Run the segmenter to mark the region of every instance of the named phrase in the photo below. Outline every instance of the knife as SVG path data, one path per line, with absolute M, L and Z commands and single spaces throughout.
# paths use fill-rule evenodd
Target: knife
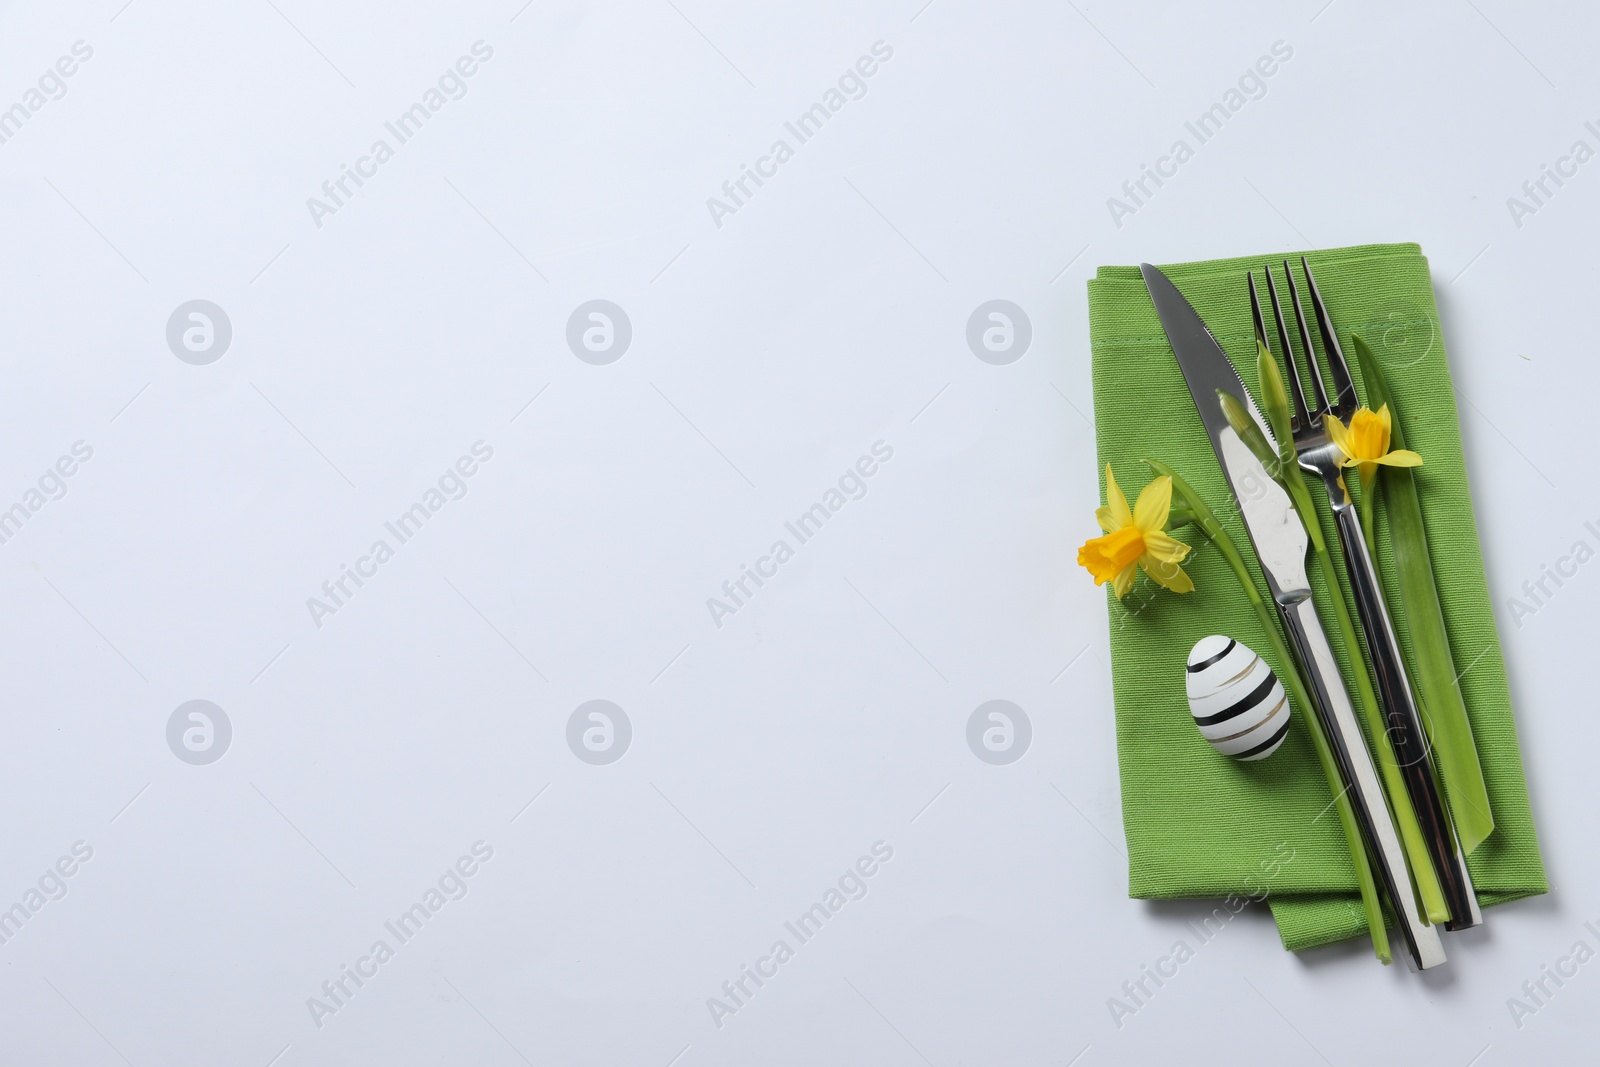
M 1373 865 L 1396 914 L 1413 968 L 1427 969 L 1446 962 L 1439 932 L 1419 916 L 1404 851 L 1366 742 L 1325 633 L 1315 611 L 1305 565 L 1309 537 L 1289 497 L 1229 423 L 1219 398 L 1225 392 L 1245 405 L 1269 442 L 1276 441 L 1230 360 L 1186 298 L 1158 268 L 1144 262 L 1141 273 L 1251 539 L 1285 631 L 1310 683 L 1310 691 L 1352 801 L 1355 817 L 1375 861 Z

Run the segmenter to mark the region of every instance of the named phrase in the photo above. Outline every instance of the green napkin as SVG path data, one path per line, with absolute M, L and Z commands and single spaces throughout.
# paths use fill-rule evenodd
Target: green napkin
M 1361 935 L 1365 930 L 1347 845 L 1310 741 L 1298 723 L 1277 753 L 1262 762 L 1242 763 L 1218 755 L 1199 734 L 1188 711 L 1183 680 L 1187 653 L 1199 638 L 1214 633 L 1228 635 L 1261 652 L 1281 675 L 1290 665 L 1273 662 L 1269 642 L 1221 555 L 1191 526 L 1175 532 L 1195 549 L 1185 564 L 1196 591 L 1176 596 L 1142 576 L 1123 602 L 1107 592 L 1123 813 L 1129 858 L 1129 892 L 1134 898 L 1246 897 L 1268 899 L 1286 949 L 1299 950 Z M 1426 261 L 1415 244 L 1366 246 L 1307 253 L 1347 351 L 1349 333 L 1361 332 L 1386 370 L 1410 447 L 1426 459 L 1416 473 L 1444 615 L 1496 822 L 1496 830 L 1467 861 L 1484 906 L 1548 892 L 1526 789 L 1508 688 L 1469 493 L 1455 399 Z M 1212 507 L 1256 569 L 1246 533 L 1137 267 L 1103 267 L 1088 285 L 1099 471 L 1111 464 L 1131 502 L 1150 476 L 1144 457 L 1163 460 L 1185 477 Z M 1214 332 L 1253 393 L 1258 387 L 1245 273 L 1285 259 L 1283 254 L 1163 267 Z M 1379 563 L 1392 610 L 1399 606 L 1386 525 L 1379 519 Z M 1328 604 L 1318 568 L 1308 565 L 1318 600 Z M 1410 649 L 1402 611 L 1394 611 L 1408 658 Z M 1324 624 L 1337 648 L 1337 629 L 1323 608 Z M 1099 533 L 1086 509 L 1084 539 Z M 1324 529 L 1331 545 L 1338 539 L 1324 510 Z

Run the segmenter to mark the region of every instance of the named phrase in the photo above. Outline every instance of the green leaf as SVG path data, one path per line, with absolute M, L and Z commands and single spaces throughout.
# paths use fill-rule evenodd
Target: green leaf
M 1305 528 L 1327 586 L 1339 634 L 1347 650 L 1355 677 L 1357 704 L 1364 718 L 1375 763 L 1384 779 L 1397 828 L 1410 864 L 1423 914 L 1431 921 L 1443 921 L 1448 915 L 1437 873 L 1429 856 L 1422 831 L 1393 750 L 1381 707 L 1376 695 L 1335 564 L 1323 534 L 1319 513 L 1298 463 L 1290 425 L 1288 393 L 1278 363 L 1258 337 L 1257 344 L 1257 370 L 1266 416 L 1278 441 L 1281 462 L 1274 474 L 1286 489 Z
M 1382 504 L 1389 520 L 1395 575 L 1400 590 L 1399 605 L 1412 640 L 1412 677 L 1439 773 L 1443 781 L 1463 853 L 1468 855 L 1493 832 L 1494 824 L 1485 783 L 1461 693 L 1432 568 L 1420 500 L 1412 469 L 1392 468 L 1386 473 Z M 1406 448 L 1403 421 L 1389 390 L 1383 370 L 1363 338 L 1355 336 L 1354 346 L 1371 407 L 1389 406 L 1392 426 L 1391 448 Z

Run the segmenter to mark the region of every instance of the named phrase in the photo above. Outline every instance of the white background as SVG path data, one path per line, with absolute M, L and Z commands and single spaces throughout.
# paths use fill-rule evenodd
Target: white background
M 0 672 L 6 692 L 0 906 L 17 901 L 79 840 L 94 854 L 0 951 L 0 1059 L 15 1064 L 918 1064 L 1128 1064 L 1170 1060 L 1503 1065 L 1586 1053 L 1600 977 L 1591 966 L 1517 1029 L 1505 1002 L 1600 919 L 1593 852 L 1593 643 L 1600 563 L 1515 628 L 1506 601 L 1600 520 L 1587 439 L 1595 393 L 1593 258 L 1600 162 L 1590 164 L 1518 228 L 1505 202 L 1600 119 L 1594 16 L 1575 5 L 1308 3 L 1236 5 L 921 2 L 739 6 L 693 1 L 318 5 L 300 0 L 0 4 L 0 106 L 10 106 L 80 39 L 94 55 L 0 150 L 5 229 L 0 261 L 0 508 L 17 503 L 78 440 L 94 455 L 0 550 Z M 1379 967 L 1365 944 L 1290 956 L 1263 911 L 1236 920 L 1120 1029 L 1106 1003 L 1212 905 L 1127 900 L 1102 595 L 1073 561 L 1096 504 L 1085 283 L 1099 264 L 1160 261 L 1416 239 L 1432 259 L 1552 895 L 1494 910 L 1435 976 Z M 1294 54 L 1211 142 L 1119 229 L 1105 203 L 1279 40 Z M 705 603 L 881 439 L 894 458 L 735 615 L 714 626 Z M 878 840 L 894 859 L 720 1029 L 706 1004 Z M 335 614 L 314 624 L 307 602 L 480 439 L 494 458 Z M 320 1028 L 306 1003 L 480 839 L 494 858 Z M 894 53 L 829 123 L 719 228 L 705 204 L 880 40 Z M 494 56 L 320 228 L 306 204 L 479 39 Z M 980 763 L 965 741 L 968 715 L 991 698 L 1017 702 L 1033 723 L 1032 747 L 1009 767 Z M 232 345 L 207 366 L 179 361 L 165 340 L 168 316 L 191 299 L 213 300 L 232 322 Z M 967 316 L 996 297 L 1023 307 L 1034 335 L 1021 360 L 991 366 L 967 348 Z M 614 700 L 634 729 L 622 760 L 594 767 L 567 746 L 567 718 L 589 699 Z M 573 309 L 599 297 L 625 309 L 634 337 L 611 365 L 581 362 L 564 340 Z M 195 698 L 224 708 L 234 734 L 223 759 L 194 767 L 167 747 L 168 717 Z

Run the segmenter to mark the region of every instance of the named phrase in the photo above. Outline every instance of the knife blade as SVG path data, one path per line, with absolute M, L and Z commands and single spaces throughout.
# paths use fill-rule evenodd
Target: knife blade
M 1396 913 L 1413 968 L 1426 969 L 1446 961 L 1439 933 L 1418 915 L 1411 878 L 1397 830 L 1363 734 L 1314 605 L 1305 565 L 1309 536 L 1289 496 L 1229 422 L 1220 397 L 1226 393 L 1245 405 L 1275 449 L 1275 440 L 1233 364 L 1191 304 L 1164 273 L 1146 262 L 1139 269 L 1257 554 L 1286 633 L 1309 681 L 1316 714 L 1324 725 L 1381 883 Z

